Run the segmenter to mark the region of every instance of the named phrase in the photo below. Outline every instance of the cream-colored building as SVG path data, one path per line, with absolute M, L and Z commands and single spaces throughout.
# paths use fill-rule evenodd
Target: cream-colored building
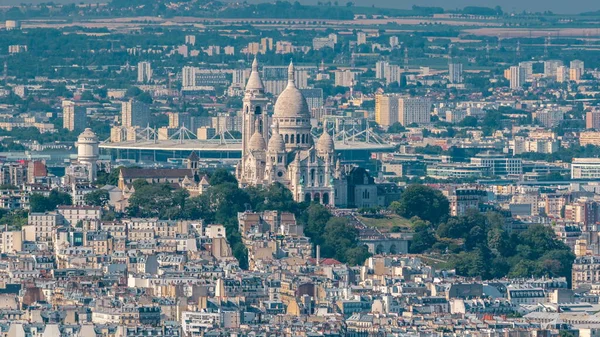
M 72 101 L 67 100 L 62 102 L 63 112 L 63 127 L 71 131 L 83 131 L 86 125 L 86 108 L 82 106 L 78 105 Z
M 254 60 L 251 73 L 245 89 L 243 105 L 242 159 L 237 166 L 236 173 L 240 186 L 262 186 L 279 182 L 288 188 L 296 201 L 314 201 L 329 205 L 334 204 L 334 179 L 338 174 L 339 165 L 336 161 L 333 138 L 326 132 L 324 132 L 315 145 L 311 132 L 310 114 L 307 102 L 300 90 L 296 86 L 294 81 L 295 71 L 292 62 L 288 69 L 288 84 L 284 91 L 279 95 L 274 108 L 272 131 L 269 137 L 269 118 L 265 111 L 268 100 L 264 93 L 264 87 L 258 71 L 258 62 Z
M 581 132 L 580 134 L 579 141 L 581 146 L 592 145 L 596 146 L 600 146 L 600 132 L 594 132 L 591 131 L 587 132 Z
M 23 236 L 23 231 L 5 231 L 0 233 L 0 253 L 5 254 L 9 254 L 19 252 L 22 250 Z
M 388 127 L 397 122 L 398 122 L 398 96 L 394 95 L 377 94 L 375 98 L 375 119 L 378 124 L 383 127 Z

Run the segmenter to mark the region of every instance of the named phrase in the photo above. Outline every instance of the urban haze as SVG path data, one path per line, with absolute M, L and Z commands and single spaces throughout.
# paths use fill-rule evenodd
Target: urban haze
M 0 337 L 597 337 L 600 330 L 600 5 L 590 1 L 554 2 L 512 1 L 358 1 L 244 2 L 196 0 L 133 0 L 40 2 L 29 4 L 8 0 L 0 3 Z

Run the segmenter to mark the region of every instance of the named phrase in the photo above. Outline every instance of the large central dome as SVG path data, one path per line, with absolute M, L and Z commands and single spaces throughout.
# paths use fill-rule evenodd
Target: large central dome
M 291 62 L 288 68 L 288 82 L 287 86 L 277 99 L 274 109 L 274 117 L 303 117 L 310 118 L 309 108 L 306 100 L 302 93 L 296 86 L 294 80 L 295 75 L 294 71 L 294 67 Z

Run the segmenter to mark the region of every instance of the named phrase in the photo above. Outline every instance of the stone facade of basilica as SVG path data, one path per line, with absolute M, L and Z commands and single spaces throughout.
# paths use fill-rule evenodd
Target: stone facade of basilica
M 310 112 L 305 98 L 295 84 L 293 63 L 288 67 L 288 83 L 286 88 L 279 96 L 275 104 L 273 116 L 269 117 L 266 109 L 269 99 L 265 96 L 263 84 L 258 69 L 256 58 L 252 65 L 252 70 L 246 86 L 243 102 L 243 115 L 242 158 L 235 170 L 240 186 L 265 186 L 278 182 L 287 187 L 292 193 L 296 201 L 313 201 L 333 206 L 335 201 L 334 181 L 340 176 L 340 163 L 336 156 L 333 138 L 325 131 L 316 142 L 311 133 Z

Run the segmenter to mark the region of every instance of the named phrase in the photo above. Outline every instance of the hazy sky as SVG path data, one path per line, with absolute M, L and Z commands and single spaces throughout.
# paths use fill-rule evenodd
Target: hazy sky
M 370 6 L 374 4 L 376 7 L 399 8 L 409 8 L 413 5 L 424 6 L 437 6 L 449 9 L 456 8 L 461 8 L 467 6 L 479 6 L 494 7 L 499 5 L 506 11 L 511 11 L 515 10 L 520 11 L 525 10 L 542 12 L 548 10 L 558 13 L 562 13 L 569 14 L 600 10 L 600 1 L 596 0 L 500 0 L 405 0 L 338 0 L 339 4 L 344 4 L 348 1 L 352 1 L 358 5 L 365 6 Z M 316 4 L 319 0 L 298 0 L 302 3 L 307 4 Z M 254 2 L 261 0 L 252 0 Z M 329 0 L 320 0 L 326 2 Z
M 358 5 L 365 6 L 370 6 L 374 4 L 376 7 L 399 8 L 409 8 L 416 4 L 420 6 L 437 6 L 447 8 L 460 8 L 471 5 L 493 7 L 499 5 L 506 11 L 520 11 L 524 10 L 533 11 L 542 11 L 549 10 L 558 13 L 562 13 L 569 14 L 600 10 L 600 1 L 596 0 L 350 0 Z M 50 0 L 0 0 L 0 5 L 12 5 L 22 3 L 34 3 L 47 2 Z M 74 3 L 85 2 L 87 3 L 104 2 L 108 0 L 51 0 L 58 3 Z M 315 4 L 319 1 L 325 2 L 329 0 L 298 0 L 304 4 Z M 337 0 L 340 4 L 344 4 L 349 0 Z M 248 0 L 251 2 L 265 2 L 262 0 Z

